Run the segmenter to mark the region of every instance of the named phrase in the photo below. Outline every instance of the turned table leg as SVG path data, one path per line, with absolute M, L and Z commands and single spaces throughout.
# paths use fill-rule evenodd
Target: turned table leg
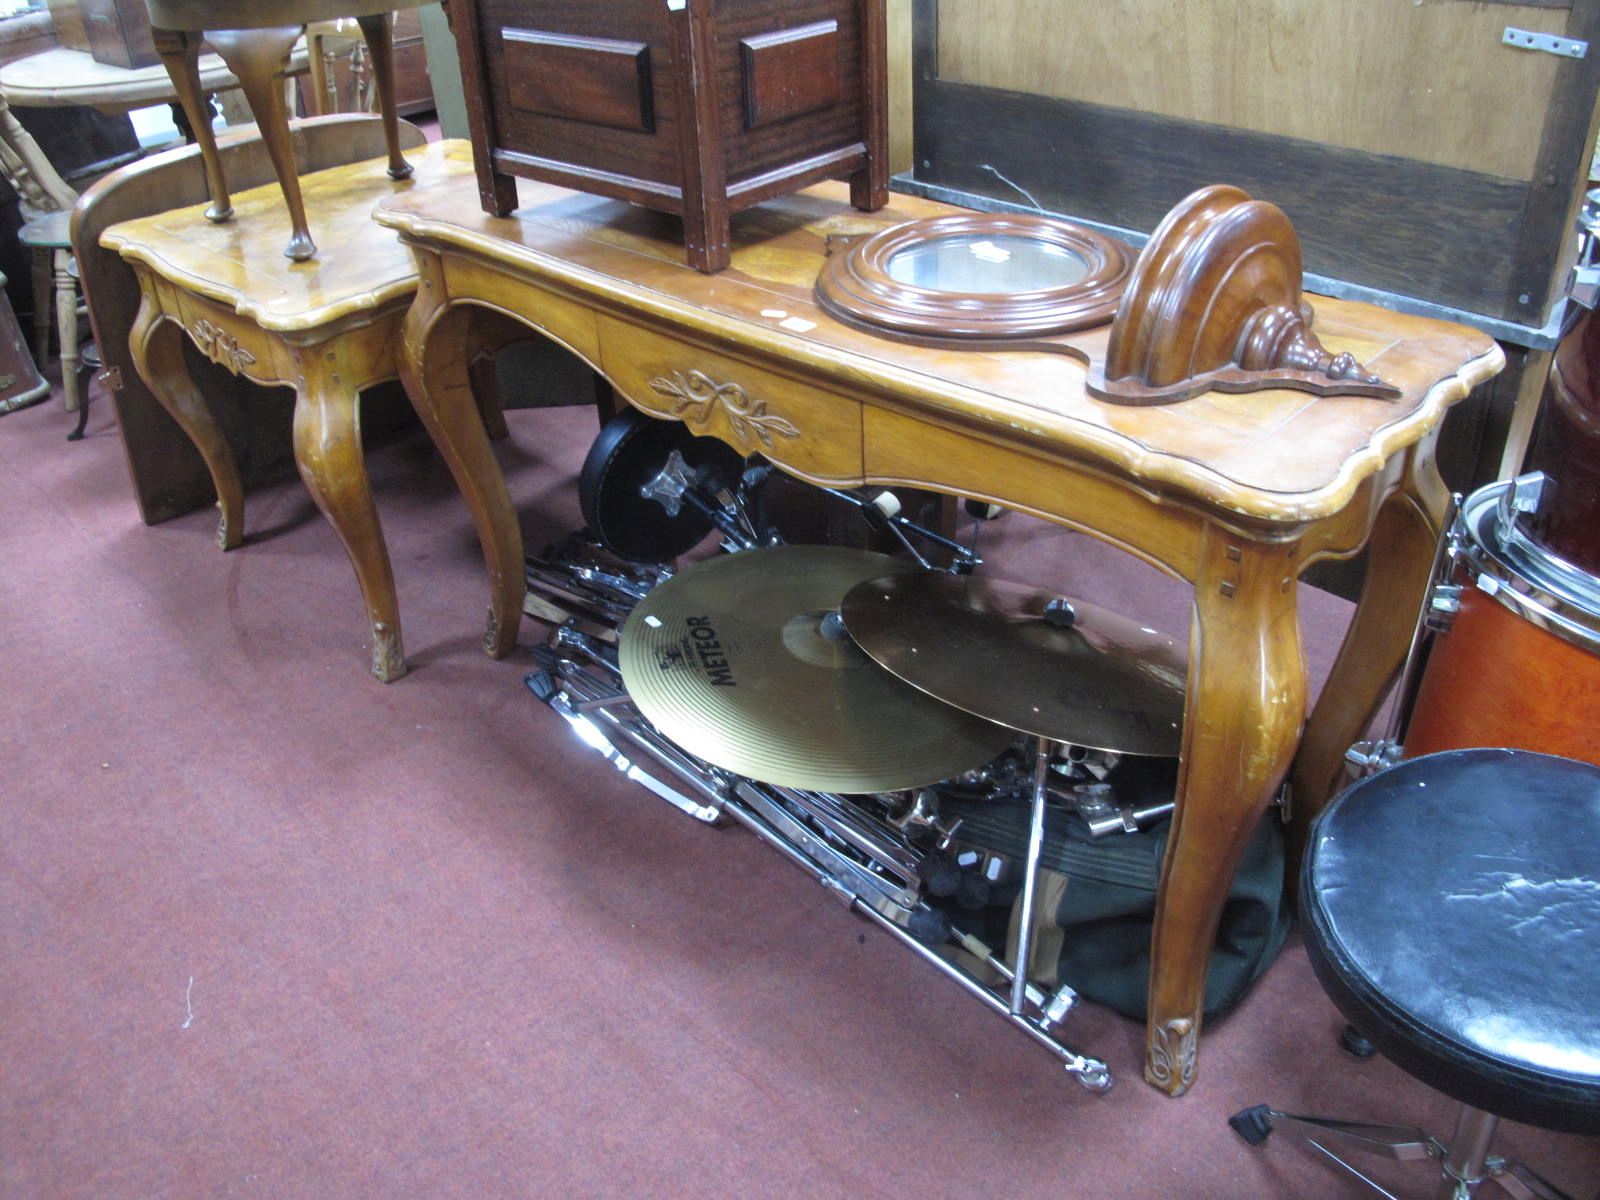
M 371 638 L 371 672 L 381 681 L 390 682 L 406 674 L 397 598 L 391 566 L 365 466 L 359 427 L 359 398 L 353 375 L 337 350 L 326 347 L 306 349 L 300 357 L 301 382 L 297 387 L 293 426 L 295 459 L 304 484 L 342 542 L 354 568 L 366 607 Z
M 77 412 L 80 406 L 78 310 L 78 282 L 72 271 L 72 252 L 68 249 L 57 249 L 52 254 L 54 303 L 60 346 L 60 356 L 64 411 Z
M 302 26 L 283 26 L 259 29 L 214 31 L 207 35 L 212 46 L 239 81 L 273 165 L 289 211 L 292 233 L 284 254 L 297 262 L 313 257 L 317 250 L 309 232 L 288 123 L 282 81 L 293 45 L 301 34 Z
M 1207 967 L 1222 911 L 1239 860 L 1288 767 L 1304 717 L 1307 685 L 1297 608 L 1295 547 L 1263 545 L 1213 527 L 1205 532 L 1196 579 L 1189 673 L 1178 795 L 1156 904 L 1145 1079 L 1172 1095 L 1181 1095 L 1194 1082 Z
M 393 55 L 391 13 L 385 12 L 357 19 L 369 52 L 369 57 L 379 100 L 379 105 L 388 151 L 390 178 L 398 180 L 410 177 L 414 169 L 402 156 L 400 146 Z
M 231 217 L 233 210 L 212 127 L 210 101 L 201 88 L 198 61 L 203 34 L 153 28 L 152 35 L 155 47 L 166 69 L 192 136 L 199 146 L 211 201 L 204 215 L 213 222 L 224 222 Z
M 130 351 L 138 374 L 155 397 L 197 448 L 213 480 L 220 516 L 216 542 L 224 551 L 240 545 L 243 533 L 243 490 L 239 472 L 231 449 L 204 398 L 190 378 L 182 355 L 183 330 L 176 322 L 165 317 L 147 292 L 129 335 Z
M 418 297 L 405 319 L 400 358 L 402 380 L 416 411 L 447 464 L 471 512 L 490 576 L 490 603 L 484 649 L 495 658 L 503 657 L 515 644 L 526 586 L 522 537 L 499 465 L 496 461 L 471 388 L 471 367 L 474 340 L 472 311 L 465 307 L 443 307 L 436 298 L 443 290 L 437 279 L 437 260 L 420 261 L 422 279 Z

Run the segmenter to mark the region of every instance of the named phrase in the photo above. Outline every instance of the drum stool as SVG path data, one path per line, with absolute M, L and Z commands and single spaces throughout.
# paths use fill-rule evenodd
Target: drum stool
M 1389 1194 L 1336 1154 L 1336 1149 L 1437 1162 L 1443 1180 L 1436 1197 L 1466 1200 L 1487 1177 L 1518 1200 L 1562 1200 L 1562 1193 L 1527 1169 L 1488 1154 L 1500 1117 L 1564 1132 L 1600 1134 L 1600 882 L 1600 768 L 1571 760 L 1516 750 L 1465 749 L 1413 758 L 1360 781 L 1334 800 L 1313 825 L 1301 879 L 1300 912 L 1308 954 L 1318 978 L 1341 1012 L 1394 1064 L 1463 1105 L 1448 1145 L 1416 1128 L 1291 1115 L 1261 1105 L 1236 1114 L 1229 1123 L 1247 1141 L 1259 1145 L 1274 1128 L 1293 1132 L 1385 1197 Z

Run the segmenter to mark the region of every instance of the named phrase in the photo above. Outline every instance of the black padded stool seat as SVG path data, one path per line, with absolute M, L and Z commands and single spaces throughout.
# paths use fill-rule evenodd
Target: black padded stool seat
M 1396 1064 L 1442 1093 L 1483 1111 L 1543 1127 L 1577 1133 L 1600 1133 L 1600 768 L 1560 758 L 1511 750 L 1453 750 L 1403 762 L 1353 786 L 1314 823 L 1300 890 L 1307 950 L 1321 982 L 1345 1016 Z
M 1261 1104 L 1237 1112 L 1228 1123 L 1245 1141 L 1258 1146 L 1276 1129 L 1302 1140 L 1382 1197 L 1395 1197 L 1342 1156 L 1350 1153 L 1432 1163 L 1439 1175 L 1439 1200 L 1472 1200 L 1487 1182 L 1517 1200 L 1568 1200 L 1568 1196 L 1526 1166 L 1489 1153 L 1500 1117 L 1581 1135 L 1600 1133 L 1600 767 L 1541 754 L 1503 749 L 1461 749 L 1406 760 L 1359 781 L 1332 801 L 1312 825 L 1300 882 L 1301 915 L 1308 956 L 1325 990 L 1361 1034 L 1395 1064 L 1460 1104 L 1454 1133 L 1446 1143 L 1418 1128 L 1289 1113 Z

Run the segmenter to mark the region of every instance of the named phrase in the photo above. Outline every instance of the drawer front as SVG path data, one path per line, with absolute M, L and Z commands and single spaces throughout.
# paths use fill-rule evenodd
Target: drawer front
M 562 294 L 546 290 L 517 271 L 514 265 L 502 267 L 489 264 L 469 255 L 447 251 L 443 257 L 446 293 L 453 300 L 466 297 L 479 301 L 558 343 L 594 367 L 602 361 L 596 315 L 592 309 Z
M 862 481 L 862 422 L 860 402 L 719 353 L 608 318 L 602 318 L 600 333 L 604 372 L 619 392 L 634 406 L 659 417 L 681 420 L 696 433 L 719 438 L 746 454 L 760 454 L 795 474 L 815 482 L 853 484 Z
M 204 356 L 233 373 L 264 383 L 283 382 L 283 362 L 273 339 L 252 322 L 241 317 L 230 309 L 209 302 L 179 289 L 173 289 L 174 295 L 166 299 L 163 306 L 167 313 L 176 314 L 188 337 Z

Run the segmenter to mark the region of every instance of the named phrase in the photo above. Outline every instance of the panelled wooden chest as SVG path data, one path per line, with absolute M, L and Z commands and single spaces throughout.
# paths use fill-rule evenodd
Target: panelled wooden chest
M 702 271 L 717 271 L 730 261 L 730 214 L 827 178 L 848 178 L 855 207 L 876 210 L 888 198 L 885 0 L 451 0 L 448 7 L 460 57 L 481 196 L 485 209 L 503 216 L 517 204 L 513 176 L 524 176 L 626 200 L 683 217 L 688 262 Z

